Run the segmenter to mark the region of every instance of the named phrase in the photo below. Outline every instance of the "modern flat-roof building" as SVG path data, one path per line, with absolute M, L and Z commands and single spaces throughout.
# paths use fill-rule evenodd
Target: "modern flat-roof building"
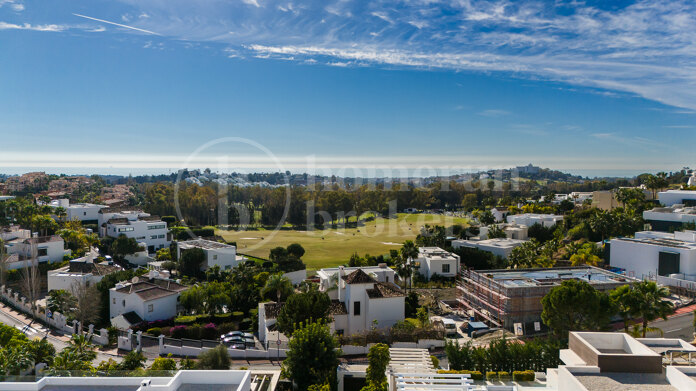
M 94 263 L 94 255 L 89 255 L 79 259 L 71 260 L 69 265 L 55 270 L 48 271 L 47 278 L 48 291 L 57 290 L 73 291 L 79 285 L 84 285 L 89 286 L 94 285 L 103 279 L 104 276 L 121 270 L 121 267 L 104 263 Z
M 429 279 L 436 275 L 443 277 L 456 277 L 459 270 L 460 258 L 457 254 L 453 254 L 438 247 L 420 247 L 418 258 L 414 261 L 418 263 L 418 272 L 425 277 Z
M 102 209 L 99 211 L 100 231 L 100 235 L 116 238 L 122 234 L 129 238 L 134 238 L 137 242 L 145 244 L 148 253 L 154 253 L 158 250 L 164 248 L 169 247 L 171 240 L 166 222 L 162 221 L 159 217 L 150 215 L 146 213 L 138 211 L 127 211 L 115 212 Z
M 262 390 L 273 391 L 277 385 L 280 375 L 279 371 L 273 370 L 181 370 L 172 375 L 158 375 L 123 377 L 43 377 L 34 382 L 0 382 L 0 391 L 66 391 L 89 390 L 127 391 L 243 391 Z
M 464 247 L 475 248 L 484 251 L 490 252 L 495 255 L 506 258 L 511 254 L 512 250 L 526 242 L 526 240 L 522 240 L 505 238 L 493 238 L 495 239 L 477 240 L 456 240 L 452 241 L 452 247 L 456 249 Z
M 686 206 L 696 206 L 696 191 L 692 190 L 666 190 L 668 191 L 658 192 L 658 199 L 660 203 L 665 206 L 672 206 L 676 204 L 682 204 Z
M 563 216 L 559 215 L 547 214 L 525 213 L 524 214 L 510 215 L 507 216 L 507 223 L 513 223 L 519 225 L 524 225 L 529 227 L 535 224 L 539 224 L 545 227 L 550 227 L 555 225 L 563 220 Z
M 696 366 L 679 366 L 665 365 L 664 348 L 673 349 L 678 352 L 689 354 L 695 349 L 683 340 L 662 338 L 636 339 L 624 333 L 594 332 L 569 332 L 569 348 L 560 351 L 560 359 L 564 363 L 557 368 L 547 368 L 547 389 L 562 391 L 631 391 L 635 390 L 648 391 L 681 391 L 696 390 Z
M 56 208 L 61 207 L 65 209 L 66 213 L 65 220 L 78 220 L 84 223 L 88 223 L 97 224 L 100 210 L 107 207 L 105 205 L 101 205 L 88 203 L 79 203 L 71 204 L 68 199 L 57 199 L 50 202 L 49 206 Z
M 534 330 L 534 322 L 540 322 L 540 317 L 542 310 L 541 299 L 553 288 L 560 285 L 565 280 L 581 280 L 587 282 L 600 291 L 607 291 L 622 285 L 633 283 L 637 280 L 601 269 L 589 266 L 571 267 L 529 269 L 463 270 L 458 285 L 458 301 L 462 306 L 464 310 L 472 311 L 480 317 L 486 319 L 499 326 L 511 329 L 515 323 L 523 323 L 526 331 Z
M 696 223 L 696 207 L 691 206 L 687 207 L 682 204 L 675 204 L 668 207 L 660 207 L 647 210 L 643 212 L 643 219 L 650 224 L 652 230 L 668 232 L 682 229 L 683 225 L 687 223 Z
M 610 241 L 610 265 L 625 270 L 627 275 L 641 279 L 661 277 L 669 277 L 696 282 L 696 231 L 679 231 L 672 233 L 652 231 L 635 232 L 635 238 L 615 238 Z
M 235 267 L 248 259 L 237 255 L 235 246 L 223 243 L 202 239 L 194 239 L 190 240 L 177 242 L 178 259 L 180 259 L 183 252 L 190 249 L 197 248 L 202 250 L 206 254 L 206 259 L 203 265 L 201 266 L 202 270 L 206 270 L 214 265 L 218 265 L 221 270 L 228 270 Z
M 65 255 L 70 254 L 70 250 L 64 250 L 64 240 L 58 235 L 36 237 L 26 238 L 20 237 L 5 243 L 6 253 L 10 258 L 4 261 L 8 270 L 21 268 L 25 266 L 26 262 L 35 259 L 40 263 L 49 263 L 62 262 Z

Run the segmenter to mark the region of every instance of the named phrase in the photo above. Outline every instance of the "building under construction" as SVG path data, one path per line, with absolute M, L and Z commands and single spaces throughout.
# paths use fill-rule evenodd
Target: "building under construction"
M 560 285 L 563 281 L 574 279 L 587 282 L 600 291 L 608 291 L 622 285 L 636 283 L 638 280 L 590 266 L 529 269 L 463 270 L 458 281 L 458 301 L 462 309 L 490 322 L 493 326 L 502 327 L 512 330 L 516 322 L 522 324 L 526 334 L 540 331 L 542 306 L 541 299 L 553 288 Z

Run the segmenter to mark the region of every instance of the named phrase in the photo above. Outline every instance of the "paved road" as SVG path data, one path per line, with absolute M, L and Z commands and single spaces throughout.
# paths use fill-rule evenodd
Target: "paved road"
M 61 337 L 53 331 L 47 334 L 47 329 L 42 325 L 38 323 L 32 323 L 28 328 L 24 321 L 15 316 L 15 314 L 7 307 L 3 305 L 0 305 L 0 322 L 7 325 L 12 326 L 24 332 L 30 339 L 38 337 L 41 338 L 45 338 L 55 347 L 57 352 L 67 347 L 66 337 Z M 97 351 L 97 357 L 93 362 L 95 365 L 102 361 L 106 361 L 111 358 L 117 361 L 121 361 L 121 358 L 117 355 Z
M 671 338 L 679 338 L 689 342 L 694 339 L 693 332 L 694 334 L 693 321 L 693 315 L 690 313 L 686 313 L 678 315 L 671 317 L 666 321 L 662 320 L 656 321 L 651 323 L 650 326 L 660 328 L 664 333 L 664 337 Z M 659 334 L 654 334 L 650 336 L 659 336 Z

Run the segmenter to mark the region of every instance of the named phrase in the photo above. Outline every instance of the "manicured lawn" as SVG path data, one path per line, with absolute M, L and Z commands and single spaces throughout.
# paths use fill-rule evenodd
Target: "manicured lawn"
M 279 246 L 286 246 L 292 243 L 300 243 L 306 250 L 303 260 L 311 270 L 340 265 L 346 263 L 353 253 L 377 255 L 388 253 L 390 249 L 399 249 L 404 240 L 415 239 L 421 226 L 426 224 L 450 226 L 457 224 L 466 224 L 468 219 L 441 215 L 415 214 L 399 214 L 396 219 L 388 219 L 380 218 L 366 223 L 358 228 L 340 229 L 334 229 L 319 231 L 280 230 L 274 234 L 269 230 L 230 231 L 218 230 L 217 234 L 223 236 L 225 240 L 237 243 L 238 252 L 268 259 L 270 249 Z

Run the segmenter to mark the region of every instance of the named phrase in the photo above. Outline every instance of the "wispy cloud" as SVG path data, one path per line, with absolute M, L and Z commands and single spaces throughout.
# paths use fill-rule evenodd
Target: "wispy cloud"
M 498 117 L 507 116 L 511 114 L 509 111 L 500 109 L 488 109 L 477 113 L 480 115 L 488 117 Z
M 46 32 L 60 32 L 65 30 L 68 28 L 65 26 L 53 24 L 45 25 L 34 25 L 26 23 L 20 25 L 11 23 L 0 22 L 0 30 L 26 30 Z
M 112 21 L 126 15 L 126 24 L 80 15 L 85 18 L 139 32 L 162 35 L 191 42 L 217 42 L 236 49 L 245 57 L 292 59 L 301 63 L 344 63 L 354 66 L 381 66 L 483 72 L 503 72 L 514 77 L 558 81 L 576 86 L 589 87 L 591 91 L 610 97 L 629 94 L 696 111 L 696 47 L 696 3 L 690 0 L 635 0 L 618 4 L 602 2 L 592 4 L 582 1 L 533 0 L 525 1 L 500 0 L 404 1 L 354 2 L 343 0 L 310 0 L 299 2 L 284 0 L 245 0 L 229 2 L 211 2 L 200 0 L 177 0 L 150 2 L 120 0 L 128 9 L 110 17 Z M 14 1 L 0 0 L 0 4 L 21 4 Z
M 664 148 L 672 148 L 674 147 L 658 141 L 642 137 L 632 136 L 627 136 L 613 132 L 607 132 L 605 133 L 594 133 L 590 136 L 603 141 L 608 141 L 634 147 L 636 147 L 647 150 L 653 150 L 657 147 Z
M 99 22 L 108 24 L 113 25 L 124 28 L 137 31 L 146 33 L 154 35 L 161 35 L 161 34 L 151 31 L 131 26 L 113 22 L 84 15 L 73 13 L 73 15 L 79 17 L 92 20 Z
M 25 6 L 24 5 L 21 1 L 15 0 L 0 0 L 0 8 L 1 8 L 6 5 L 8 5 L 13 11 L 17 12 L 21 12 L 25 10 Z

